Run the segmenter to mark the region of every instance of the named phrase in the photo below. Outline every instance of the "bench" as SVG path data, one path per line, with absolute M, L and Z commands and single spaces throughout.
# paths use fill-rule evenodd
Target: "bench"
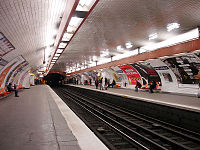
M 117 84 L 113 85 L 113 87 L 121 87 L 120 83 L 115 83 Z

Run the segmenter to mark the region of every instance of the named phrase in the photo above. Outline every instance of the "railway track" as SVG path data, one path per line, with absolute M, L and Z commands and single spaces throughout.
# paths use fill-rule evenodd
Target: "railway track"
M 88 125 L 90 129 L 94 131 L 97 136 L 111 149 L 127 150 L 142 149 L 181 149 L 179 150 L 187 149 L 191 149 L 200 150 L 200 135 L 196 133 L 178 127 L 141 114 L 128 110 L 119 106 L 114 106 L 102 97 L 97 97 L 90 95 L 85 94 L 79 91 L 69 87 L 65 88 L 54 89 L 58 94 L 81 119 Z

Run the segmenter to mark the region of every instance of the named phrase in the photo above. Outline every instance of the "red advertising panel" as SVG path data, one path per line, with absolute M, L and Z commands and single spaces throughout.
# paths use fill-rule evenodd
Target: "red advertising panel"
M 12 67 L 15 63 L 14 61 L 14 63 L 7 67 L 0 75 L 0 88 L 1 86 L 2 85 L 4 81 L 6 76 Z
M 124 66 L 119 66 L 120 69 L 125 73 L 128 78 L 130 83 L 129 84 L 135 85 L 136 84 L 136 80 L 141 80 L 141 77 L 137 70 L 132 66 L 130 65 L 122 65 Z

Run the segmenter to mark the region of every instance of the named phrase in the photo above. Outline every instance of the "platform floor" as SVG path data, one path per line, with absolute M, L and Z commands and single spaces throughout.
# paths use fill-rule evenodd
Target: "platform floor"
M 55 93 L 49 86 L 45 85 L 38 85 L 25 90 L 19 93 L 19 97 L 10 96 L 0 100 L 0 150 L 81 150 L 92 150 L 96 149 L 101 150 L 108 150 L 102 143 L 70 109 Z
M 147 91 L 141 91 L 135 92 L 135 90 L 133 89 L 115 88 L 108 88 L 108 90 L 102 90 L 96 89 L 96 87 L 95 86 L 81 85 L 76 85 L 68 84 L 71 86 L 75 86 L 88 89 L 97 90 L 101 92 L 104 92 L 116 95 L 118 95 L 133 98 L 139 100 L 155 103 L 169 106 L 179 108 L 197 112 L 200 112 L 200 98 L 199 98 L 192 96 L 178 95 L 167 93 L 150 93 Z

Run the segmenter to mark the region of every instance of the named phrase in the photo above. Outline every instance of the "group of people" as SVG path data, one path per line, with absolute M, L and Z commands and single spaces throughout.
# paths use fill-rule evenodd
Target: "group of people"
M 103 89 L 107 90 L 107 87 L 108 89 L 111 85 L 113 89 L 113 87 L 116 83 L 114 79 L 113 80 L 111 84 L 110 85 L 110 81 L 105 77 L 105 80 L 102 76 L 100 79 L 96 78 L 95 83 L 96 88 L 97 90 L 99 85 L 100 86 L 100 90 L 104 90 Z
M 154 93 L 153 90 L 154 89 L 156 88 L 156 82 L 155 81 L 151 81 L 150 83 L 149 81 L 149 93 Z M 138 89 L 142 87 L 141 83 L 140 82 L 136 80 L 136 82 L 135 91 L 138 92 Z

